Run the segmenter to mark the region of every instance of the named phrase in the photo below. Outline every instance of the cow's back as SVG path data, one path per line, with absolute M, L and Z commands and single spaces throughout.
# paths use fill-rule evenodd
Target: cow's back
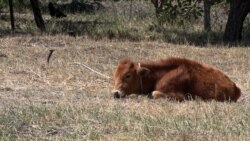
M 219 101 L 223 101 L 228 100 L 237 101 L 240 95 L 240 91 L 233 81 L 229 80 L 231 79 L 219 70 L 211 66 L 197 63 L 198 64 L 193 65 L 191 71 L 191 75 L 192 79 L 191 83 L 193 83 L 191 93 L 192 93 L 203 98 L 204 99 L 215 99 Z

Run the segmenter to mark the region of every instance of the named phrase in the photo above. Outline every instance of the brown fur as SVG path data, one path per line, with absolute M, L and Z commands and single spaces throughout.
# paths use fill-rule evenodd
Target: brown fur
M 153 62 L 144 62 L 139 64 L 129 60 L 124 60 L 119 63 L 115 71 L 114 76 L 115 83 L 113 92 L 115 97 L 124 97 L 133 93 L 136 94 L 152 94 L 153 98 L 165 97 L 176 100 L 181 101 L 188 99 L 195 99 L 197 96 L 204 100 L 209 100 L 214 99 L 218 101 L 232 101 L 236 102 L 240 96 L 241 92 L 239 88 L 227 76 L 217 69 L 211 66 L 199 63 L 192 60 L 187 59 L 183 58 L 170 58 Z

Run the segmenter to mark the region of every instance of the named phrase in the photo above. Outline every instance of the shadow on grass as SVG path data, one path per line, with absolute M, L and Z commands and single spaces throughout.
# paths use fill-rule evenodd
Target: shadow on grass
M 177 30 L 173 29 L 168 29 L 170 30 L 165 30 L 163 34 L 164 38 L 164 41 L 167 42 L 175 44 L 189 44 L 197 46 L 203 46 L 209 43 L 210 44 L 221 44 L 223 43 L 222 40 L 223 33 L 213 32 L 208 33 L 204 32 L 190 32 Z
M 100 26 L 110 26 L 114 23 L 110 22 L 106 22 L 92 21 L 73 21 L 65 19 L 59 20 L 55 20 L 51 19 L 53 20 L 47 21 L 47 29 L 48 33 L 53 34 L 67 34 L 72 35 L 70 34 L 75 34 L 75 36 L 78 36 L 87 35 L 93 32 L 94 30 Z
M 124 27 L 124 26 L 117 22 L 103 21 L 96 21 L 98 20 L 90 21 L 74 21 L 65 19 L 59 20 L 53 20 L 53 19 L 49 21 L 48 20 L 47 25 L 48 33 L 53 35 L 58 34 L 64 34 L 72 36 L 87 36 L 94 39 L 101 39 L 105 38 L 112 39 L 125 40 L 134 41 L 138 41 L 142 40 L 142 36 L 139 33 L 138 29 L 134 28 L 130 28 Z
M 1 29 L 0 27 L 0 38 L 7 37 L 12 37 L 24 35 L 30 35 L 33 33 L 26 32 L 19 29 L 17 29 L 14 31 L 13 31 L 10 29 Z
M 213 46 L 218 46 L 222 45 L 223 46 L 229 46 L 231 45 L 236 46 L 249 47 L 250 45 L 250 33 L 248 29 L 250 29 L 250 25 L 249 27 L 246 27 L 243 32 L 243 38 L 241 42 L 239 43 L 231 43 L 230 45 L 223 42 L 223 36 L 224 32 L 209 32 L 209 33 L 204 31 L 198 32 L 189 32 L 184 30 L 170 29 L 166 29 L 162 31 L 163 37 L 165 42 L 176 44 L 188 44 L 198 46 L 205 46 L 208 44 L 215 45 Z
M 198 32 L 183 29 L 171 28 L 161 28 L 158 26 L 153 26 L 148 28 L 150 29 L 145 29 L 145 33 L 137 29 L 141 27 L 127 27 L 126 24 L 119 22 L 102 21 L 96 20 L 91 21 L 71 20 L 66 19 L 68 18 L 58 19 L 52 19 L 54 18 L 46 20 L 46 26 L 47 30 L 46 34 L 57 35 L 55 34 L 60 34 L 72 36 L 87 36 L 94 39 L 102 39 L 104 38 L 120 40 L 136 41 L 145 40 L 147 35 L 153 33 L 155 34 L 148 40 L 162 40 L 169 43 L 178 44 L 186 44 L 198 46 L 205 46 L 209 44 L 216 46 L 221 46 L 228 45 L 223 43 L 222 38 L 223 40 L 223 32 L 212 32 L 208 33 L 204 32 Z M 34 22 L 31 18 L 30 20 L 20 18 L 15 20 L 21 22 L 18 24 L 22 25 L 28 22 L 30 27 L 25 30 L 20 28 L 13 32 L 9 29 L 0 28 L 0 37 L 8 36 L 29 35 L 33 35 L 37 29 Z M 243 41 L 236 46 L 250 47 L 250 31 L 249 33 L 250 26 L 246 26 L 248 27 L 244 27 L 243 36 Z
M 54 35 L 58 34 L 62 34 L 72 36 L 77 36 L 90 35 L 90 36 L 94 35 L 96 30 L 100 28 L 110 27 L 115 24 L 111 22 L 90 21 L 73 21 L 65 19 L 55 19 L 50 19 L 45 21 L 46 31 L 45 33 L 48 34 Z M 10 28 L 9 21 L 5 21 L 7 25 L 8 26 L 2 27 L 0 27 L 0 37 L 16 36 L 23 35 L 31 35 L 35 34 L 40 33 L 38 28 L 36 26 L 35 22 L 31 19 L 29 20 L 18 17 L 15 22 L 15 29 L 13 32 Z

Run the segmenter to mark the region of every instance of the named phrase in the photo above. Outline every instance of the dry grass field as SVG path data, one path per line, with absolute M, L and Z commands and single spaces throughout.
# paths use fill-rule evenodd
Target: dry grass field
M 138 141 L 143 140 L 170 141 L 203 140 L 213 141 L 218 140 L 233 141 L 237 140 L 242 141 L 250 140 L 250 48 L 246 47 L 231 48 L 214 46 L 209 45 L 205 48 L 201 47 L 186 45 L 178 45 L 161 42 L 150 42 L 144 41 L 138 42 L 101 40 L 97 41 L 86 39 L 82 37 L 73 38 L 68 36 L 61 35 L 51 36 L 44 35 L 42 36 L 26 36 L 8 37 L 0 38 L 0 140 L 114 140 Z M 107 76 L 112 76 L 112 72 L 119 60 L 124 58 L 128 58 L 136 60 L 155 60 L 161 58 L 173 56 L 178 57 L 186 57 L 197 60 L 199 62 L 211 64 L 223 70 L 231 79 L 235 81 L 242 91 L 242 95 L 237 103 L 205 102 L 198 100 L 179 103 L 165 99 L 154 100 L 143 97 L 138 97 L 132 96 L 125 99 L 117 100 L 112 97 L 111 93 L 113 80 L 105 78 L 76 63 L 89 65 L 92 69 L 97 70 Z M 55 49 L 49 64 L 45 62 L 50 49 Z

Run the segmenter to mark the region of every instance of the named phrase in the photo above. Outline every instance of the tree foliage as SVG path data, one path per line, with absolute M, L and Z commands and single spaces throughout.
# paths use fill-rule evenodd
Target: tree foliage
M 159 23 L 162 24 L 167 22 L 170 23 L 177 23 L 175 22 L 182 24 L 185 22 L 183 21 L 190 21 L 196 19 L 200 16 L 202 15 L 203 10 L 201 6 L 199 5 L 199 1 L 197 0 L 151 0 L 151 1 L 154 5 L 156 9 L 156 13 L 159 20 Z
M 29 0 L 13 0 L 12 4 L 13 2 L 13 7 L 15 10 L 16 11 L 22 11 L 30 7 L 30 3 Z M 2 9 L 6 9 L 7 8 L 9 4 L 9 0 L 0 0 L 0 11 Z
M 0 10 L 8 6 L 8 1 L 6 0 L 0 0 Z

